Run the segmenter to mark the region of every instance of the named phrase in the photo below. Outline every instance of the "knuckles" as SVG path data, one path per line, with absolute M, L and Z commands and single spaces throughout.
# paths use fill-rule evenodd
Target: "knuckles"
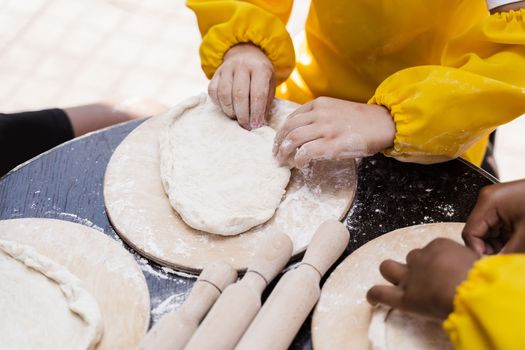
M 271 62 L 267 59 L 264 60 L 258 59 L 255 60 L 250 60 L 247 64 L 251 67 L 249 68 L 260 70 L 261 74 L 265 74 L 268 78 L 272 75 L 273 69 Z
M 450 245 L 451 241 L 445 238 L 439 237 L 430 242 L 427 246 L 430 249 L 442 248 L 447 246 Z
M 301 134 L 297 130 L 293 130 L 287 135 L 286 139 L 290 141 L 291 144 L 295 144 L 299 142 L 301 139 Z M 287 142 L 282 142 L 285 143 Z
M 267 97 L 266 91 L 261 91 L 263 92 L 257 92 L 252 96 L 251 97 L 252 100 L 257 102 L 266 101 Z
M 493 184 L 495 185 L 491 185 L 483 187 L 480 191 L 478 196 L 479 200 L 488 200 L 495 197 L 499 191 L 499 190 L 501 186 L 500 184 Z
M 329 97 L 322 96 L 317 98 L 313 101 L 313 107 L 323 107 L 327 105 L 329 103 L 330 99 Z
M 222 90 L 218 90 L 218 93 L 217 93 L 219 100 L 227 105 L 229 105 L 229 101 L 231 96 L 227 92 Z
M 233 97 L 236 99 L 247 99 L 249 95 L 249 93 L 244 89 L 236 89 L 233 94 Z
M 216 86 L 214 86 L 210 81 L 210 84 L 208 86 L 208 93 L 211 97 L 217 90 Z
M 471 235 L 472 237 L 472 232 L 466 228 L 462 231 L 461 235 L 462 239 L 468 244 L 470 240 Z
M 340 131 L 335 126 L 328 123 L 328 125 L 325 125 L 321 126 L 321 133 L 324 139 L 331 140 L 338 138 Z
M 454 242 L 448 239 L 444 238 L 436 238 L 427 245 L 422 251 L 423 254 L 418 255 L 423 259 L 427 259 L 433 256 L 439 257 L 444 256 L 443 252 L 450 250 L 451 246 L 456 244 Z

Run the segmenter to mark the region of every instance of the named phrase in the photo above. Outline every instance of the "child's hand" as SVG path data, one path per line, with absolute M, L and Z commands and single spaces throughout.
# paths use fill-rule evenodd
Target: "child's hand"
M 393 120 L 388 110 L 382 106 L 357 103 L 328 97 L 320 97 L 302 106 L 292 113 L 276 135 L 274 151 L 280 164 L 285 164 L 297 149 L 294 159 L 298 168 L 306 167 L 311 160 L 320 159 L 334 160 L 348 158 L 357 158 L 372 155 L 392 146 L 396 130 Z
M 251 43 L 243 43 L 235 46 L 228 50 L 224 56 L 222 65 L 216 71 L 208 86 L 208 93 L 215 104 L 219 106 L 224 113 L 232 118 L 236 118 L 241 126 L 249 130 L 260 127 L 264 124 L 271 103 L 275 94 L 275 81 L 273 65 L 261 49 Z
M 441 319 L 445 319 L 453 309 L 453 301 L 458 285 L 465 280 L 472 266 L 479 256 L 468 248 L 448 239 L 436 239 L 423 248 L 412 250 L 406 257 L 406 265 L 390 260 L 384 261 L 380 266 L 380 270 L 385 279 L 393 284 L 388 286 L 378 285 L 371 288 L 367 294 L 368 301 L 374 305 L 379 303 L 427 317 Z
M 525 180 L 492 185 L 483 188 L 480 193 L 477 202 L 468 219 L 463 232 L 463 238 L 467 246 L 472 248 L 480 254 L 493 254 L 498 252 L 505 253 L 525 253 Z

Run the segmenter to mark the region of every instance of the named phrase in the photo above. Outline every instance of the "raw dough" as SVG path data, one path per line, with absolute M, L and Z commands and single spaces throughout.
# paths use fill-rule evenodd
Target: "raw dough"
M 185 223 L 171 205 L 163 187 L 160 173 L 159 134 L 164 127 L 165 115 L 158 115 L 147 120 L 131 132 L 116 149 L 109 162 L 104 177 L 104 200 L 107 214 L 114 228 L 122 239 L 141 255 L 162 265 L 181 271 L 198 274 L 202 268 L 213 261 L 222 260 L 226 261 L 239 271 L 246 270 L 260 242 L 269 234 L 276 232 L 284 232 L 292 239 L 294 247 L 293 257 L 304 252 L 318 226 L 328 219 L 343 219 L 352 203 L 357 185 L 356 164 L 353 159 L 337 162 L 316 162 L 304 170 L 292 169 L 285 195 L 273 217 L 265 223 L 236 236 L 223 236 L 195 230 Z M 291 112 L 300 106 L 289 101 L 275 99 L 268 120 L 273 129 L 277 130 Z M 195 105 L 199 104 L 199 99 L 195 99 Z
M 204 94 L 198 97 L 199 104 L 195 105 L 194 98 L 165 114 L 166 124 L 160 135 L 161 176 L 162 182 L 171 204 L 187 224 L 196 229 L 220 235 L 236 235 L 265 222 L 272 217 L 281 200 L 290 177 L 290 168 L 279 166 L 272 153 L 275 131 L 266 125 L 251 132 L 240 127 L 237 122 L 224 115 Z
M 403 312 L 399 310 L 394 310 L 380 305 L 373 310 L 368 334 L 372 350 L 418 350 L 422 349 L 429 350 L 441 350 L 452 349 L 452 345 L 447 336 L 440 323 L 427 320 Z
M 0 349 L 37 349 L 41 350 L 50 349 L 94 349 L 102 335 L 102 320 L 100 311 L 96 301 L 84 288 L 80 280 L 72 274 L 64 267 L 37 253 L 31 247 L 5 240 L 0 240 L 0 278 L 1 282 L 0 295 Z
M 133 256 L 121 243 L 100 231 L 86 225 L 92 225 L 89 220 L 80 218 L 73 214 L 58 211 L 52 215 L 80 221 L 85 225 L 62 220 L 42 218 L 20 218 L 0 221 L 0 240 L 7 240 L 30 246 L 39 254 L 50 258 L 82 281 L 84 287 L 96 300 L 104 323 L 103 336 L 95 350 L 134 350 L 147 331 L 150 319 L 150 297 L 145 275 Z

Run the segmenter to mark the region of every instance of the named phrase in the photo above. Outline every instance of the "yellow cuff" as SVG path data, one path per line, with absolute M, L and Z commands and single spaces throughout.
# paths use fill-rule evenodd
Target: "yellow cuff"
M 383 153 L 399 160 L 426 164 L 442 162 L 462 156 L 477 143 L 483 140 L 498 126 L 515 118 L 525 111 L 525 89 L 494 79 L 459 69 L 440 66 L 418 66 L 398 71 L 383 81 L 369 102 L 384 106 L 390 110 L 396 126 L 396 133 L 393 147 Z M 483 155 L 483 150 L 477 148 L 475 154 L 469 154 L 469 159 L 479 162 Z
M 411 79 L 421 73 L 421 80 L 425 80 L 424 74 L 426 74 L 428 67 L 421 68 L 418 67 L 406 70 L 411 75 L 410 79 L 405 79 L 405 71 L 401 71 L 388 78 L 378 87 L 375 94 L 367 103 L 381 105 L 388 109 L 394 120 L 396 131 L 393 147 L 388 149 L 383 152 L 386 156 L 392 157 L 400 161 L 407 162 L 412 162 L 422 164 L 432 164 L 447 161 L 456 157 L 456 154 L 451 155 L 450 144 L 441 146 L 439 142 L 434 141 L 430 137 L 424 140 L 418 130 L 425 130 L 428 135 L 432 132 L 425 127 L 430 117 L 425 115 L 425 106 L 418 106 L 414 101 L 411 95 L 418 96 L 418 86 Z M 404 87 L 402 90 L 395 87 Z
M 490 280 L 489 276 L 485 276 L 484 272 L 488 263 L 490 267 L 490 261 L 498 258 L 502 256 L 494 256 L 492 257 L 482 258 L 474 264 L 466 280 L 458 286 L 455 298 L 454 299 L 454 310 L 444 322 L 443 327 L 454 345 L 458 345 L 461 347 L 462 342 L 463 342 L 460 330 L 472 329 L 474 327 L 469 323 L 473 322 L 473 318 L 468 316 L 469 312 L 464 302 L 465 298 L 473 297 L 482 290 Z M 478 349 L 482 349 L 482 343 Z
M 498 348 L 511 349 L 523 348 L 525 337 L 521 325 L 525 316 L 525 308 L 522 304 L 523 295 L 525 295 L 525 283 L 522 278 L 525 271 L 525 254 L 510 254 L 508 255 L 498 255 L 482 258 L 475 263 L 466 280 L 458 287 L 454 302 L 454 310 L 443 324 L 455 349 L 494 349 Z
M 483 31 L 487 38 L 491 38 L 495 42 L 499 43 L 523 45 L 525 34 L 525 28 L 523 27 L 525 20 L 525 9 L 515 10 L 493 14 L 484 22 Z
M 217 69 L 222 63 L 224 54 L 233 46 L 240 43 L 250 42 L 260 47 L 268 57 L 274 66 L 277 84 L 283 82 L 291 73 L 295 65 L 295 55 L 292 41 L 283 23 L 274 15 L 250 4 L 239 5 L 229 22 L 213 25 L 204 37 L 200 49 L 201 65 L 208 78 L 211 78 Z

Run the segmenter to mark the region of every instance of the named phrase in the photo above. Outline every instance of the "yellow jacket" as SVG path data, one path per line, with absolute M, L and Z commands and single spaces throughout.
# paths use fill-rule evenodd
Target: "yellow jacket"
M 525 10 L 490 15 L 483 0 L 407 0 L 403 1 L 381 0 L 312 0 L 304 35 L 296 41 L 295 47 L 285 27 L 294 0 L 256 0 L 242 1 L 220 0 L 188 0 L 187 4 L 196 14 L 203 39 L 200 51 L 202 66 L 209 79 L 222 62 L 223 55 L 232 46 L 241 42 L 251 42 L 262 48 L 274 65 L 278 82 L 285 82 L 277 88 L 277 96 L 303 103 L 318 96 L 329 96 L 352 101 L 373 103 L 383 105 L 391 111 L 397 130 L 393 147 L 384 153 L 399 160 L 426 163 L 441 162 L 461 155 L 479 166 L 484 154 L 487 135 L 498 126 L 512 120 L 525 112 Z
M 525 348 L 525 254 L 499 255 L 483 258 L 475 263 L 466 281 L 459 286 L 454 302 L 454 311 L 444 323 L 444 327 L 456 349 L 503 349 L 508 350 Z

